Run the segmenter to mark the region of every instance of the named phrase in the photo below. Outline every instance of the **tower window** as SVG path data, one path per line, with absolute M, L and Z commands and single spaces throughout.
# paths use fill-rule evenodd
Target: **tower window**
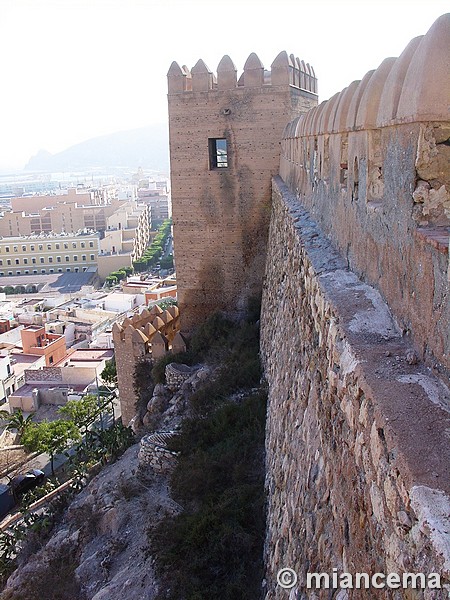
M 210 138 L 209 141 L 209 147 L 210 169 L 212 170 L 218 168 L 228 168 L 228 159 L 227 140 L 224 138 Z

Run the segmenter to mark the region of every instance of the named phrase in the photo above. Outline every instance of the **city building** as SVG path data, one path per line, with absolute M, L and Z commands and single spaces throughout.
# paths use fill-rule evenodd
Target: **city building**
M 21 330 L 21 336 L 23 353 L 28 354 L 45 357 L 45 365 L 49 367 L 57 363 L 67 355 L 67 349 L 64 335 L 58 334 L 46 333 L 44 326 L 30 326 Z
M 101 280 L 105 279 L 108 274 L 123 267 L 131 267 L 134 261 L 140 258 L 145 251 L 150 241 L 150 231 L 152 226 L 150 209 L 147 205 L 138 203 L 134 201 L 128 201 L 107 218 L 107 226 L 100 241 L 100 252 L 98 258 L 98 273 Z
M 134 193 L 127 194 L 125 189 L 117 194 L 117 198 L 109 196 L 105 190 L 96 190 L 92 192 L 81 192 L 74 188 L 69 188 L 66 194 L 35 196 L 11 197 L 11 209 L 3 212 L 0 216 L 0 236 L 7 237 L 66 232 L 71 233 L 86 229 L 96 231 L 104 231 L 107 227 L 107 218 L 113 214 L 116 210 L 126 203 L 129 195 L 134 199 Z
M 90 267 L 96 267 L 100 246 L 99 233 L 81 233 L 75 234 L 46 234 L 15 237 L 0 238 L 0 276 L 13 276 L 47 274 L 70 272 L 76 273 L 86 271 Z
M 20 409 L 25 412 L 36 412 L 41 405 L 64 405 L 69 399 L 78 399 L 88 393 L 97 393 L 98 387 L 102 383 L 100 375 L 108 361 L 112 360 L 115 352 L 111 349 L 83 349 L 74 352 L 59 364 L 51 368 L 45 367 L 41 369 L 25 370 L 25 384 L 9 397 L 10 412 Z
M 0 356 L 0 404 L 4 404 L 7 400 L 11 393 L 15 391 L 16 384 L 14 371 L 10 361 L 9 355 Z
M 149 180 L 147 187 L 140 187 L 137 192 L 139 201 L 148 205 L 151 211 L 152 221 L 152 227 L 155 229 L 159 227 L 163 221 L 171 217 L 171 198 L 169 186 L 169 182 L 166 180 L 159 181 Z

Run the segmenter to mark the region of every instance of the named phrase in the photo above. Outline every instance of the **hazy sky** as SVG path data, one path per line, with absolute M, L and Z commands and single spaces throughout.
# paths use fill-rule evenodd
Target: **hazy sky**
M 165 121 L 167 117 L 166 92 L 166 74 L 172 59 L 191 68 L 200 57 L 214 72 L 223 54 L 229 54 L 238 68 L 238 77 L 248 55 L 255 50 L 267 69 L 281 49 L 294 54 L 314 66 L 319 82 L 319 100 L 324 100 L 377 66 L 386 56 L 398 56 L 411 38 L 425 33 L 436 19 L 449 10 L 448 0 L 307 0 L 0 0 L 0 46 L 1 68 L 0 115 L 0 168 L 22 167 L 41 147 L 53 153 L 91 137 Z

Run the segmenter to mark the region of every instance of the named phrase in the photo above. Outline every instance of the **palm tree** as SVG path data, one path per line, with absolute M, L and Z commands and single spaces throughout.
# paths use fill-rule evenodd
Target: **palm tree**
M 6 429 L 10 431 L 16 429 L 21 439 L 24 433 L 30 425 L 32 423 L 33 415 L 31 414 L 26 417 L 25 418 L 22 411 L 23 410 L 19 409 L 12 414 L 8 414 L 5 418 L 8 420 L 8 424 L 6 425 Z

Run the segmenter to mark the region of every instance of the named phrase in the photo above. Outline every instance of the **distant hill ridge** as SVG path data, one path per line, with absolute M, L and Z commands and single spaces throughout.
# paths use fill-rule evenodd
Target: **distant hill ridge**
M 164 172 L 169 172 L 169 158 L 168 125 L 164 123 L 146 127 L 99 136 L 74 145 L 63 151 L 53 155 L 43 149 L 31 158 L 24 168 L 29 171 L 61 171 L 87 169 L 98 167 L 127 167 L 134 168 L 141 167 Z

